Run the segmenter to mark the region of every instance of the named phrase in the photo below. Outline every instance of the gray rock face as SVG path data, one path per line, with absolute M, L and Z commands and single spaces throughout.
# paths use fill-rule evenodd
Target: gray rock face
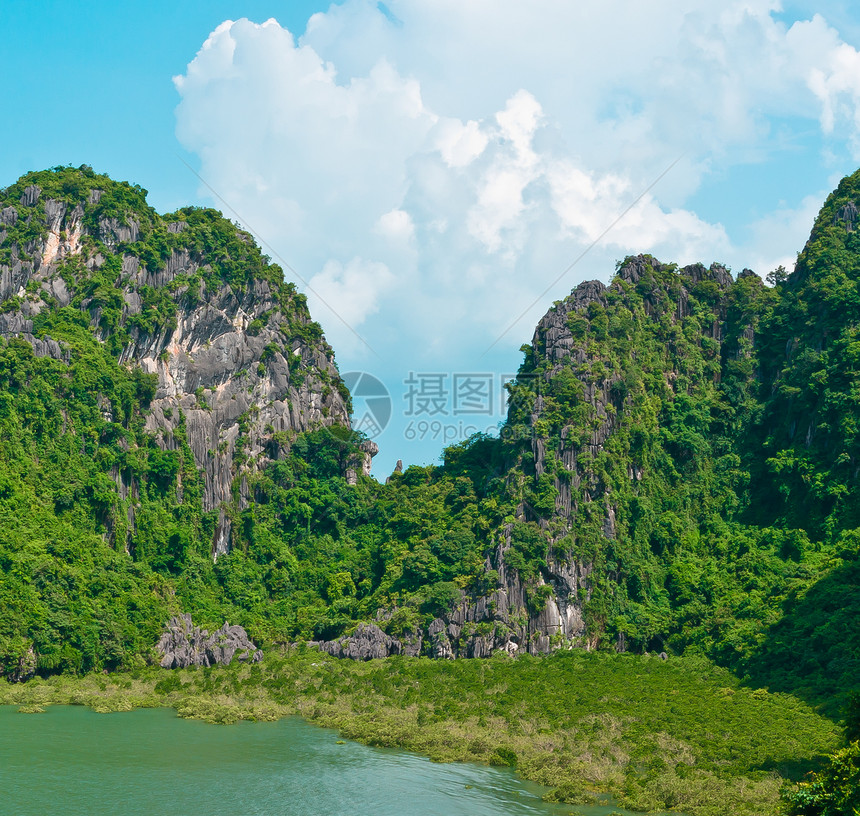
M 565 478 L 553 477 L 557 495 L 554 511 L 549 518 L 537 517 L 523 506 L 518 516 L 536 522 L 545 530 L 551 548 L 542 580 L 552 590 L 539 612 L 533 605 L 528 611 L 528 631 L 513 625 L 518 647 L 540 652 L 561 644 L 592 646 L 583 622 L 582 605 L 590 598 L 589 579 L 591 564 L 553 552 L 553 544 L 569 534 L 576 536 L 577 519 L 586 504 L 593 518 L 595 510 L 602 515 L 602 534 L 608 541 L 617 537 L 618 508 L 611 492 L 591 467 L 623 420 L 627 398 L 621 371 L 604 369 L 601 351 L 591 352 L 581 329 L 589 324 L 592 313 L 607 305 L 610 292 L 616 302 L 632 287 L 642 299 L 645 315 L 654 320 L 682 321 L 692 313 L 691 297 L 713 309 L 713 321 L 701 324 L 700 333 L 718 349 L 723 341 L 727 296 L 735 281 L 722 264 L 687 266 L 676 273 L 650 256 L 627 258 L 608 289 L 595 280 L 581 284 L 563 301 L 555 305 L 539 323 L 532 341 L 532 356 L 547 383 L 564 368 L 578 378 L 587 419 L 577 426 L 589 430 L 574 440 L 571 427 L 561 428 L 560 439 L 553 440 Z M 496 618 L 506 622 L 504 609 L 522 610 L 529 606 L 517 581 L 503 569 L 504 552 L 501 548 L 495 559 L 501 585 L 494 598 Z M 534 432 L 530 438 L 535 472 L 538 478 L 545 472 L 550 440 Z M 532 429 L 543 419 L 544 402 L 539 393 L 529 418 Z M 645 474 L 642 465 L 631 464 L 628 475 L 633 483 L 641 482 Z M 747 345 L 738 347 L 736 354 L 750 354 L 754 336 L 751 328 L 742 336 Z M 678 372 L 666 371 L 666 386 L 671 390 Z M 743 278 L 756 277 L 750 270 L 743 270 Z M 603 375 L 592 376 L 595 365 Z M 484 648 L 477 642 L 465 648 Z M 503 646 L 497 635 L 494 647 Z M 481 610 L 475 605 L 477 619 Z M 624 648 L 623 637 L 618 648 Z
M 499 650 L 514 654 L 526 652 L 530 654 L 546 653 L 562 646 L 589 647 L 582 609 L 583 598 L 587 599 L 590 567 L 575 560 L 565 561 L 551 551 L 547 560 L 547 569 L 536 585 L 526 586 L 517 571 L 508 567 L 504 556 L 511 542 L 507 536 L 486 563 L 485 568 L 498 574 L 498 585 L 484 596 L 462 595 L 460 602 L 449 612 L 432 623 L 428 630 L 431 657 L 487 657 Z M 547 586 L 552 590 L 539 609 L 531 599 L 540 586 Z
M 234 658 L 241 661 L 259 662 L 264 654 L 251 641 L 243 627 L 226 623 L 219 629 L 210 635 L 207 630 L 194 626 L 190 615 L 184 614 L 170 619 L 155 649 L 161 656 L 160 664 L 162 668 L 172 669 L 195 666 L 229 665 Z
M 36 185 L 31 185 L 24 190 L 20 199 L 22 206 L 31 207 L 35 205 L 39 199 L 42 190 Z
M 372 458 L 378 454 L 379 448 L 377 444 L 371 440 L 364 440 L 359 446 L 363 455 L 361 464 L 363 476 L 370 476 L 372 464 Z
M 704 281 L 713 281 L 722 290 L 730 288 L 734 282 L 730 274 L 724 266 L 716 263 L 707 268 L 703 264 L 699 263 L 684 267 L 681 271 L 682 278 L 688 279 L 693 286 Z
M 68 364 L 70 357 L 69 350 L 48 336 L 40 338 L 33 335 L 33 322 L 24 318 L 19 314 L 0 314 L 0 337 L 6 338 L 17 337 L 25 340 L 30 343 L 33 348 L 33 353 L 38 357 L 49 357 Z
M 447 630 L 448 628 L 442 619 L 437 618 L 432 621 L 428 628 L 428 634 L 430 642 L 429 656 L 438 659 L 454 659 L 455 655 Z
M 335 657 L 364 661 L 392 656 L 403 653 L 403 643 L 389 636 L 375 624 L 361 624 L 351 636 L 318 644 L 321 650 Z
M 345 474 L 348 484 L 353 485 L 357 484 L 359 471 L 364 476 L 370 476 L 372 463 L 372 458 L 378 454 L 379 449 L 377 443 L 370 440 L 363 440 L 359 446 L 360 454 L 350 462 Z
M 604 533 L 608 539 L 615 537 L 615 509 L 602 484 L 579 461 L 584 452 L 591 460 L 603 450 L 607 440 L 618 426 L 623 400 L 614 390 L 620 378 L 618 374 L 606 376 L 599 381 L 590 376 L 591 359 L 585 344 L 575 336 L 570 324 L 572 317 L 578 315 L 586 319 L 590 304 L 606 305 L 607 288 L 598 281 L 587 281 L 576 287 L 568 298 L 554 306 L 539 322 L 532 341 L 535 357 L 549 361 L 553 366 L 546 376 L 548 381 L 564 367 L 578 371 L 590 417 L 590 436 L 582 446 L 568 441 L 564 430 L 558 456 L 571 478 L 555 481 L 558 492 L 556 515 L 571 529 L 578 510 L 572 495 L 581 494 L 590 502 L 602 501 L 605 506 Z M 701 328 L 704 336 L 721 343 L 725 312 L 722 295 L 734 284 L 730 274 L 721 264 L 693 264 L 682 269 L 678 278 L 682 285 L 670 291 L 660 281 L 664 267 L 653 257 L 640 255 L 626 260 L 610 287 L 617 292 L 633 285 L 642 294 L 646 315 L 655 317 L 665 312 L 667 302 L 674 303 L 674 320 L 682 320 L 690 314 L 690 292 L 717 297 L 714 322 Z M 536 475 L 540 476 L 545 470 L 547 440 L 535 434 L 532 441 Z M 538 395 L 531 418 L 532 427 L 541 419 L 544 400 Z M 643 472 L 634 470 L 630 478 L 641 482 Z M 755 275 L 746 269 L 744 275 Z
M 106 246 L 111 249 L 115 248 L 119 243 L 132 243 L 138 240 L 140 232 L 140 224 L 134 219 L 129 219 L 127 223 L 124 223 L 115 218 L 103 219 L 99 220 L 99 237 Z
M 853 201 L 849 201 L 838 209 L 834 217 L 834 223 L 843 225 L 848 232 L 852 232 L 856 224 L 860 214 L 856 205 Z
M 401 474 L 403 471 L 403 465 L 402 460 L 398 459 L 396 463 L 395 467 L 392 473 L 392 476 L 386 477 L 385 483 L 386 485 L 390 483 L 391 479 L 394 474 Z
M 91 234 L 85 223 L 85 208 L 42 196 L 38 187 L 28 187 L 21 196 L 21 205 L 44 210 L 44 234 L 26 247 L 11 246 L 11 264 L 0 264 L 0 301 L 29 292 L 15 311 L 0 315 L 0 337 L 19 337 L 31 343 L 37 355 L 68 361 L 68 352 L 53 340 L 33 336 L 32 317 L 47 308 L 69 305 L 74 293 L 59 272 L 59 265 L 78 256 L 92 270 L 107 262 L 103 253 L 120 255 L 123 263 L 115 284 L 124 300 L 120 322 L 130 337 L 120 356 L 120 363 L 136 365 L 159 379 L 145 426 L 163 449 L 178 449 L 181 424 L 204 481 L 203 510 L 221 510 L 211 549 L 215 557 L 230 549 L 231 525 L 223 505 L 236 502 L 241 510 L 248 503 L 247 477 L 284 454 L 294 434 L 331 424 L 350 425 L 342 384 L 328 343 L 308 329 L 311 321 L 300 295 L 290 304 L 264 280 L 256 279 L 236 291 L 225 282 L 209 287 L 201 280 L 193 293 L 183 281 L 209 271 L 210 259 L 190 249 L 174 249 L 158 269 L 148 269 L 130 249 L 141 236 L 141 225 L 134 219 L 101 218 Z M 175 320 L 152 320 L 153 330 L 142 329 L 149 314 L 143 295 L 147 290 L 167 288 L 176 306 Z M 368 442 L 353 471 L 367 474 L 377 447 Z M 2 209 L 0 224 L 14 224 L 20 216 L 15 206 Z M 106 334 L 98 328 L 101 308 L 89 307 L 96 333 L 105 340 Z M 168 223 L 170 233 L 183 233 L 184 223 Z M 95 189 L 85 206 L 93 206 L 101 197 Z M 93 251 L 91 238 L 101 242 L 100 249 Z
M 32 644 L 26 653 L 20 658 L 16 667 L 8 677 L 9 681 L 14 683 L 25 682 L 34 676 L 37 668 L 37 658 Z
M 425 631 L 414 632 L 406 639 L 393 638 L 382 629 L 392 612 L 378 614 L 379 624 L 361 624 L 351 636 L 317 644 L 321 650 L 336 657 L 363 660 L 382 658 L 397 654 L 415 656 L 423 654 L 435 659 L 485 658 L 500 650 L 512 655 L 523 653 L 535 654 L 546 653 L 561 647 L 589 647 L 582 611 L 582 598 L 588 598 L 587 584 L 590 568 L 575 561 L 563 561 L 551 554 L 547 561 L 548 581 L 540 578 L 540 585 L 549 585 L 552 591 L 539 610 L 529 605 L 529 592 L 536 588 L 524 585 L 517 571 L 507 568 L 505 552 L 511 544 L 507 539 L 486 562 L 486 570 L 495 570 L 499 577 L 496 587 L 484 595 L 469 595 L 463 592 L 453 608 L 431 622 Z

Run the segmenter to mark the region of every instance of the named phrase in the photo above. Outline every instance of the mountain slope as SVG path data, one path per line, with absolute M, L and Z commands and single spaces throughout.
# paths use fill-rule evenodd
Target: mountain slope
M 259 643 L 318 640 L 332 653 L 415 654 L 444 657 L 547 652 L 556 648 L 703 653 L 762 685 L 798 692 L 835 706 L 860 675 L 858 560 L 856 333 L 860 316 L 859 173 L 845 180 L 825 205 L 792 276 L 775 273 L 770 287 L 748 269 L 733 277 L 722 265 L 677 267 L 642 255 L 621 262 L 611 283 L 584 282 L 541 319 L 510 393 L 509 416 L 498 438 L 479 436 L 448 448 L 439 467 L 412 467 L 381 484 L 357 473 L 376 448 L 348 427 L 349 396 L 303 300 L 241 231 L 210 210 L 185 209 L 161 218 L 146 206 L 141 189 L 115 183 L 86 169 L 32 174 L 2 193 L 0 242 L 0 462 L 0 660 L 6 674 L 118 666 L 143 659 L 169 612 L 191 612 L 202 625 L 241 622 Z
M 231 503 L 235 475 L 264 466 L 270 452 L 277 452 L 279 436 L 330 424 L 349 425 L 348 392 L 339 379 L 331 351 L 307 313 L 306 302 L 258 250 L 251 238 L 214 211 L 189 207 L 162 218 L 145 203 L 145 190 L 95 175 L 90 169 L 61 168 L 23 177 L 0 197 L 0 296 L 5 314 L 0 318 L 0 336 L 29 338 L 40 353 L 39 337 L 62 334 L 62 322 L 88 316 L 93 337 L 106 345 L 121 365 L 158 377 L 155 392 L 150 401 L 144 429 L 158 438 L 164 450 L 178 450 L 179 421 L 197 466 L 204 474 L 202 501 L 205 512 Z M 231 523 L 222 509 L 213 545 L 216 555 L 229 549 Z M 117 472 L 120 495 L 125 500 L 133 488 L 126 473 Z M 247 489 L 239 485 L 240 504 L 247 503 Z M 104 404 L 105 417 L 110 420 L 114 407 Z
M 286 451 L 298 432 L 334 424 L 348 429 L 349 398 L 318 325 L 311 321 L 305 301 L 244 233 L 213 210 L 187 208 L 162 218 L 145 203 L 145 190 L 98 175 L 84 166 L 29 174 L 0 193 L 0 406 L 2 478 L 0 544 L 4 580 L 0 598 L 0 658 L 8 672 L 36 658 L 43 669 L 113 666 L 147 651 L 176 596 L 189 608 L 223 607 L 211 556 L 224 555 L 238 538 L 231 521 L 250 501 L 249 479 Z

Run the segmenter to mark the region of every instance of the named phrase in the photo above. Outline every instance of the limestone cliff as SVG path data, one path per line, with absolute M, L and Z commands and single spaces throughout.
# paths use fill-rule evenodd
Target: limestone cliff
M 755 309 L 749 306 L 766 293 L 761 280 L 747 269 L 735 281 L 723 265 L 677 267 L 644 255 L 626 259 L 609 285 L 594 280 L 582 283 L 540 319 L 511 393 L 509 416 L 502 433 L 507 487 L 519 500 L 512 518 L 490 534 L 483 567 L 484 579 L 473 583 L 429 624 L 404 634 L 389 623 L 398 619 L 395 609 L 377 620 L 397 642 L 383 645 L 392 654 L 417 650 L 437 658 L 484 657 L 495 651 L 542 653 L 557 648 L 595 648 L 610 636 L 621 651 L 634 636 L 627 620 L 648 592 L 663 592 L 652 578 L 663 570 L 662 553 L 685 534 L 695 536 L 696 515 L 709 502 L 730 510 L 737 499 L 718 493 L 738 463 L 727 422 L 739 422 L 737 406 L 754 381 Z M 340 640 L 328 650 L 346 656 L 367 654 L 361 644 Z M 664 650 L 664 642 L 657 636 L 635 647 Z
M 26 338 L 36 354 L 68 361 L 69 350 L 39 329 L 44 313 L 70 307 L 86 315 L 91 329 L 125 365 L 136 366 L 158 379 L 145 424 L 165 451 L 187 442 L 204 477 L 203 510 L 220 511 L 212 546 L 215 557 L 230 547 L 231 523 L 225 508 L 234 501 L 240 509 L 249 500 L 246 476 L 277 456 L 297 432 L 332 424 L 349 425 L 349 394 L 338 375 L 333 353 L 308 313 L 305 299 L 258 250 L 250 235 L 211 210 L 189 208 L 161 217 L 145 203 L 145 190 L 98 176 L 85 167 L 76 172 L 64 167 L 60 173 L 31 174 L 3 192 L 0 216 L 0 336 Z M 137 487 L 115 472 L 121 498 L 133 497 Z
M 551 554 L 541 575 L 529 581 L 506 563 L 505 553 L 511 544 L 507 536 L 487 561 L 488 574 L 498 575 L 497 585 L 484 595 L 465 595 L 448 614 L 434 620 L 428 628 L 429 644 L 427 653 L 436 658 L 470 657 L 488 657 L 499 648 L 511 654 L 525 653 L 534 654 L 546 653 L 562 646 L 588 647 L 588 634 L 582 610 L 582 601 L 587 591 L 590 565 L 566 560 L 555 554 Z
M 410 656 L 426 655 L 435 659 L 486 658 L 501 649 L 512 655 L 546 653 L 562 646 L 589 646 L 580 600 L 587 587 L 588 566 L 553 558 L 548 559 L 544 576 L 536 581 L 526 580 L 505 562 L 506 545 L 500 544 L 486 562 L 487 574 L 494 576 L 494 585 L 485 587 L 485 592 L 462 592 L 447 611 L 424 626 L 405 632 L 389 633 L 398 610 L 379 610 L 376 624 L 361 624 L 351 635 L 319 643 L 320 649 L 338 657 L 364 660 L 399 654 Z
M 234 658 L 241 662 L 258 662 L 263 659 L 263 654 L 250 639 L 243 627 L 225 622 L 223 626 L 210 635 L 208 630 L 194 626 L 190 615 L 186 614 L 172 617 L 165 626 L 165 630 L 155 647 L 155 651 L 160 655 L 159 665 L 163 668 L 171 669 L 201 666 L 229 665 Z
M 645 356 L 649 350 L 630 343 L 633 326 L 617 326 L 616 334 L 625 347 L 612 353 L 607 307 L 635 319 L 629 293 L 637 292 L 643 316 L 655 326 L 681 327 L 695 315 L 696 336 L 691 341 L 707 348 L 710 359 L 720 361 L 729 293 L 734 281 L 723 265 L 692 264 L 676 272 L 674 265 L 661 264 L 654 258 L 642 255 L 627 259 L 608 288 L 598 281 L 586 281 L 575 288 L 568 297 L 551 308 L 537 325 L 532 341 L 526 380 L 536 396 L 527 421 L 533 432 L 530 436 L 535 478 L 539 479 L 547 470 L 547 449 L 560 467 L 553 473 L 553 485 L 557 493 L 553 513 L 542 516 L 526 503 L 523 516 L 537 518 L 549 529 L 551 520 L 561 522 L 555 534 L 572 530 L 582 503 L 601 502 L 604 515 L 602 530 L 607 539 L 615 536 L 616 507 L 591 463 L 604 452 L 610 435 L 629 417 L 634 398 L 625 379 L 625 369 Z M 577 420 L 563 423 L 557 440 L 548 433 L 546 396 L 554 396 L 554 378 L 562 372 L 570 372 L 575 379 Z M 662 358 L 667 393 L 671 394 L 680 374 L 679 361 Z M 642 481 L 644 473 L 633 461 L 628 477 L 634 482 Z M 672 355 L 668 333 L 666 350 Z M 712 379 L 719 379 L 719 371 L 712 372 Z M 704 305 L 704 314 L 693 306 Z
M 537 326 L 512 395 L 507 430 L 511 438 L 511 478 L 520 482 L 522 499 L 513 529 L 538 528 L 548 543 L 546 562 L 534 575 L 527 595 L 543 598 L 540 604 L 517 602 L 528 611 L 529 648 L 544 651 L 553 643 L 589 646 L 598 642 L 607 628 L 615 634 L 618 650 L 627 647 L 627 619 L 651 590 L 664 550 L 684 535 L 696 536 L 696 516 L 706 504 L 724 501 L 724 514 L 737 505 L 734 492 L 718 498 L 739 463 L 737 434 L 744 397 L 755 385 L 756 303 L 767 296 L 761 280 L 747 269 L 735 281 L 723 265 L 677 267 L 643 255 L 625 259 L 608 287 L 597 281 L 585 281 L 549 310 Z M 511 535 L 495 558 L 501 563 Z M 647 645 L 663 650 L 659 640 Z

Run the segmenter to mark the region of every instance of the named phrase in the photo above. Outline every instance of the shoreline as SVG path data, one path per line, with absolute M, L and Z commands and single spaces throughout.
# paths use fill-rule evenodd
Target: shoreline
M 391 762 L 395 776 L 402 767 L 402 760 L 415 761 L 421 766 L 450 767 L 455 776 L 479 775 L 465 781 L 466 791 L 482 788 L 491 795 L 493 791 L 505 791 L 512 785 L 516 797 L 525 796 L 531 806 L 528 812 L 560 816 L 640 816 L 636 812 L 624 809 L 608 795 L 600 796 L 583 810 L 573 805 L 564 805 L 546 801 L 547 788 L 526 779 L 513 768 L 490 766 L 484 763 L 464 762 L 438 763 L 421 754 L 399 748 L 378 747 L 343 738 L 338 731 L 309 721 L 298 715 L 289 715 L 266 723 L 242 721 L 245 729 L 286 727 L 288 735 L 295 729 L 314 731 L 318 733 L 313 739 L 323 739 L 328 746 L 349 747 L 351 761 L 356 757 L 351 751 L 375 752 L 383 762 Z M 94 727 L 96 739 L 103 726 L 105 734 L 115 735 L 118 730 L 128 735 L 131 745 L 137 742 L 138 729 L 151 733 L 153 718 L 159 723 L 163 721 L 189 723 L 196 720 L 178 717 L 175 708 L 165 706 L 98 713 L 88 706 L 55 704 L 43 707 L 39 713 L 67 722 L 70 715 L 75 721 L 83 714 L 90 737 Z M 206 730 L 194 729 L 198 743 L 201 733 L 209 734 L 205 744 L 231 744 L 232 737 L 226 734 L 223 743 L 220 734 L 232 730 L 207 723 L 197 719 L 196 723 Z M 0 735 L 13 737 L 3 732 L 3 725 L 9 726 L 13 720 L 29 721 L 34 718 L 18 717 L 19 706 L 0 704 Z M 442 770 L 439 790 L 449 796 L 458 797 L 456 782 Z M 13 724 L 18 737 L 31 730 L 27 722 Z M 14 739 L 0 740 L 0 753 L 16 744 Z M 120 717 L 119 726 L 111 724 L 99 725 L 103 719 L 112 719 L 106 714 Z M 62 760 L 49 745 L 43 749 L 54 758 Z M 287 764 L 293 746 L 287 741 Z M 77 730 L 66 727 L 64 733 L 77 735 Z M 59 734 L 54 724 L 46 729 L 53 734 Z M 39 722 L 31 731 L 39 734 L 42 726 Z M 425 773 L 436 774 L 435 770 L 427 769 Z M 542 801 L 547 808 L 536 807 Z M 673 812 L 670 816 L 687 816 Z M 523 799 L 516 798 L 516 802 L 522 805 Z M 38 756 L 39 761 L 44 762 L 46 757 Z
M 86 705 L 98 713 L 148 707 L 172 707 L 179 717 L 229 724 L 242 720 L 269 721 L 295 715 L 363 744 L 409 751 L 441 762 L 460 761 L 513 767 L 522 778 L 548 787 L 547 801 L 594 805 L 596 794 L 610 794 L 621 808 L 647 813 L 682 811 L 690 816 L 755 815 L 779 812 L 779 790 L 785 781 L 800 777 L 838 744 L 838 727 L 794 697 L 745 688 L 730 673 L 698 658 L 675 658 L 666 662 L 638 656 L 567 653 L 548 656 L 461 661 L 432 661 L 425 658 L 392 658 L 362 663 L 336 659 L 315 651 L 300 649 L 266 656 L 262 663 L 176 670 L 151 667 L 130 672 L 37 678 L 22 684 L 0 683 L 0 704 L 17 705 L 22 713 L 36 713 L 50 705 Z

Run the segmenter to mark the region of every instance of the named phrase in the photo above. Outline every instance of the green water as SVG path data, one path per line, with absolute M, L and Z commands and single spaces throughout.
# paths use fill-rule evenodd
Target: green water
M 509 770 L 464 764 L 438 764 L 413 754 L 369 748 L 353 742 L 340 742 L 336 732 L 320 729 L 293 717 L 273 723 L 243 723 L 221 726 L 180 719 L 169 709 L 143 709 L 124 713 L 98 714 L 84 707 L 49 707 L 44 714 L 19 714 L 13 706 L 0 706 L 0 815 L 5 816 L 109 816 L 322 816 L 347 814 L 361 816 L 517 816 L 528 814 L 600 816 L 619 811 L 611 807 L 576 808 L 542 803 L 540 796 L 546 789 L 520 780 Z

